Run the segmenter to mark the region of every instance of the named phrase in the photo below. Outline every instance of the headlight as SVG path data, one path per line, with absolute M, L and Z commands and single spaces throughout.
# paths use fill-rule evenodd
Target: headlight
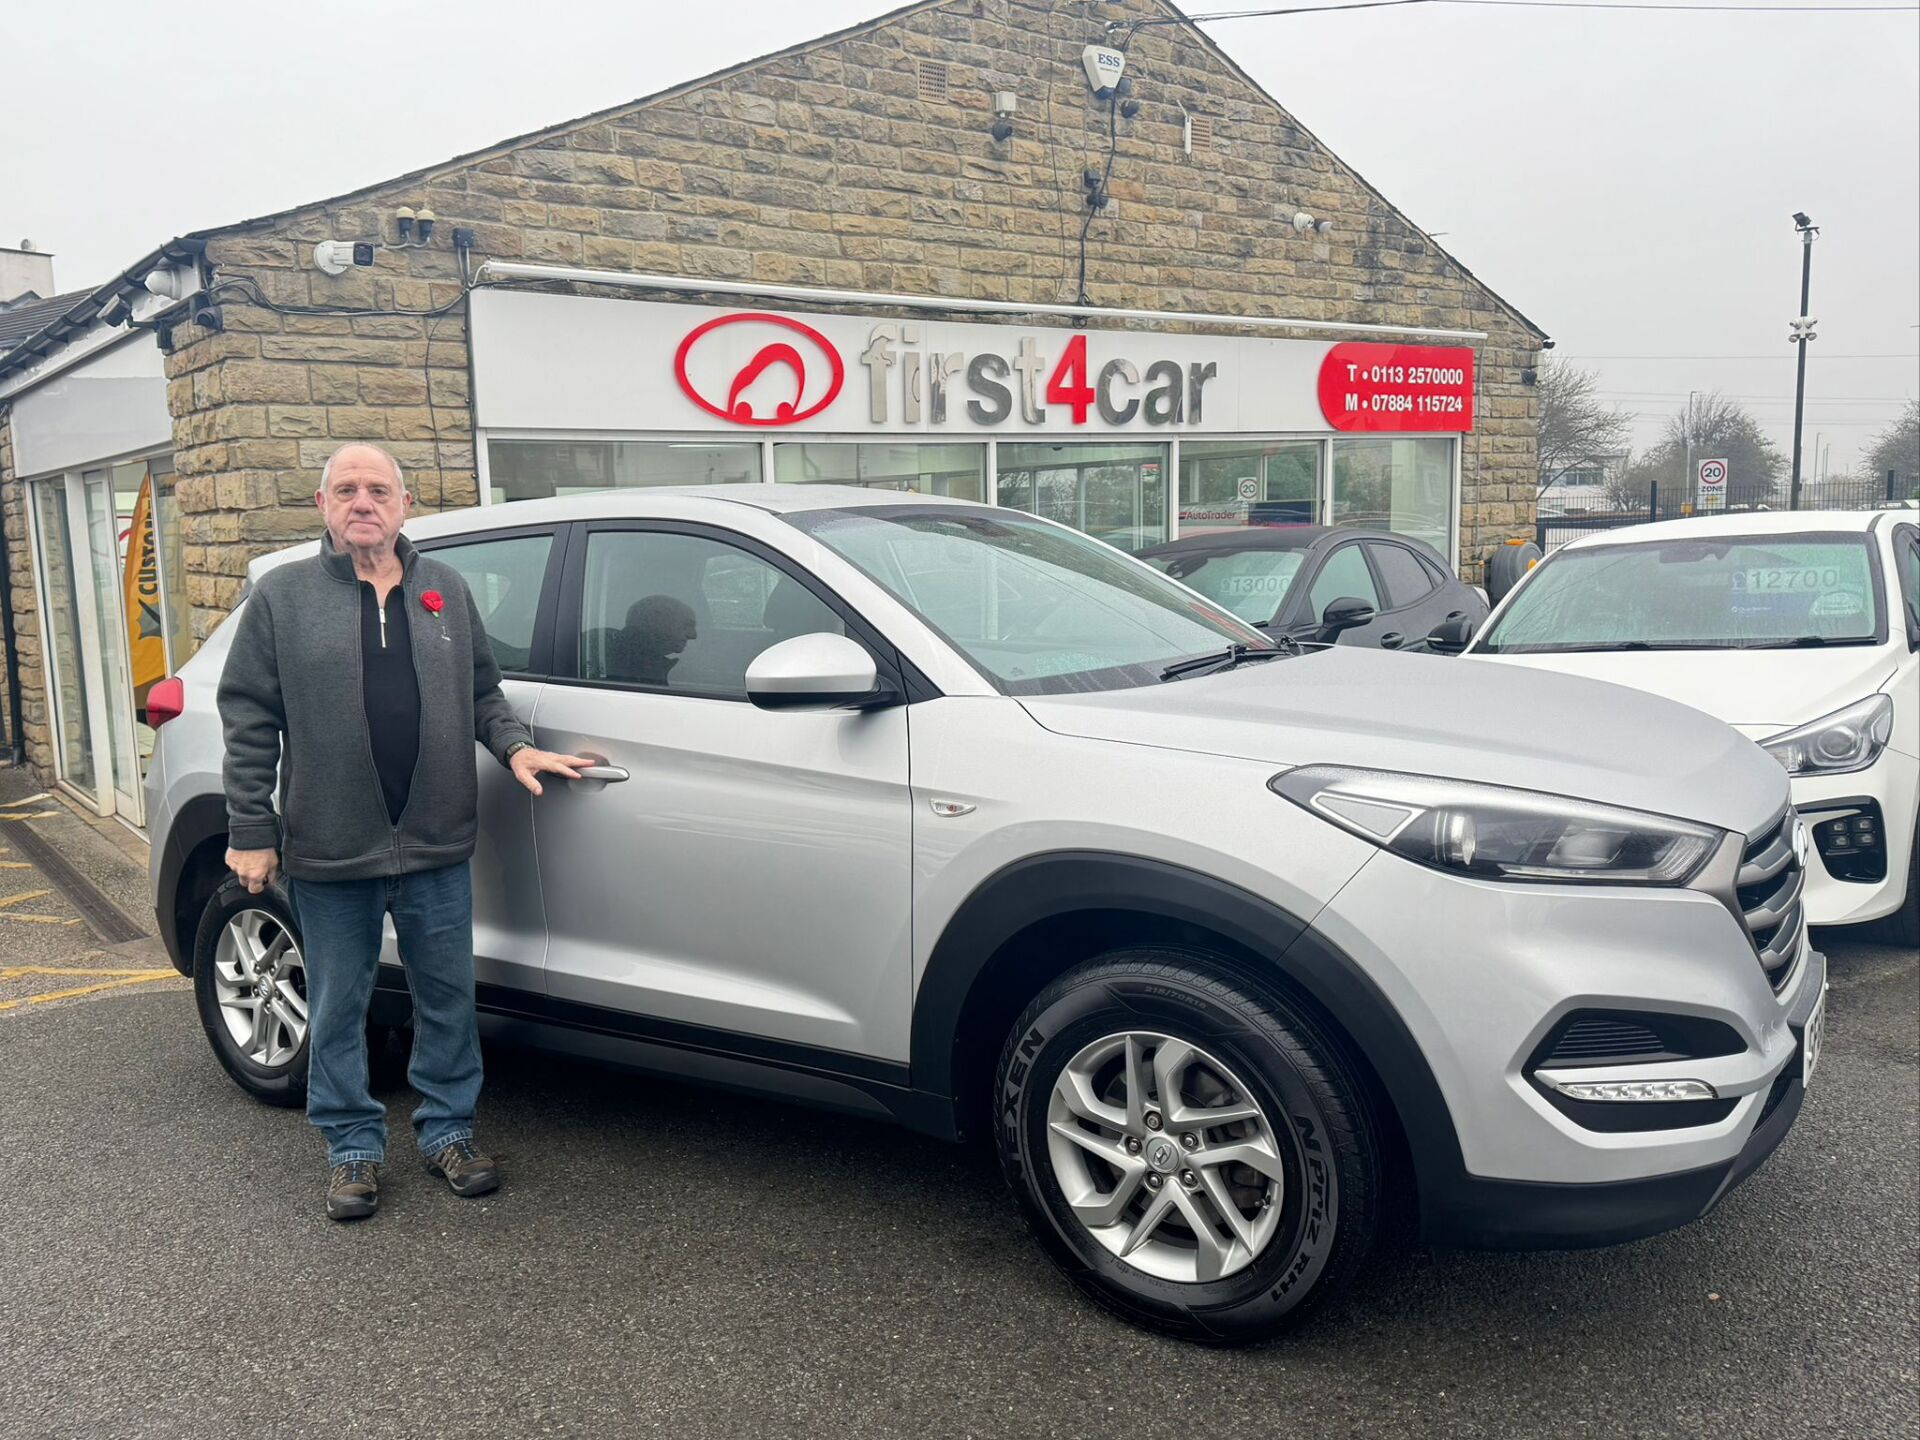
M 1492 880 L 1556 883 L 1596 883 L 1683 886 L 1700 870 L 1722 837 L 1718 830 L 1662 816 L 1523 790 L 1400 773 L 1313 764 L 1279 775 L 1269 782 L 1274 792 L 1405 858 L 1448 872 Z
M 1877 694 L 1807 724 L 1762 741 L 1761 745 L 1781 763 L 1790 775 L 1840 774 L 1865 769 L 1876 761 L 1892 734 L 1893 706 L 1889 695 Z

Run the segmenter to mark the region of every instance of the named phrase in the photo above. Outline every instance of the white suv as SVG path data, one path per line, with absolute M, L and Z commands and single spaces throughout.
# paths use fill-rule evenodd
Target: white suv
M 635 490 L 466 511 L 411 525 L 414 542 L 467 576 L 507 675 L 506 692 L 544 747 L 595 756 L 595 770 L 534 802 L 480 753 L 482 833 L 474 865 L 476 968 L 484 1023 L 522 1039 L 956 1137 L 990 1134 L 1040 1243 L 1094 1298 L 1134 1320 L 1198 1338 L 1234 1342 L 1267 1334 L 1337 1290 L 1369 1250 L 1390 1170 L 1407 1172 L 1429 1240 L 1494 1246 L 1595 1244 L 1643 1236 L 1697 1217 L 1763 1160 L 1791 1126 L 1817 1055 L 1826 967 L 1797 917 L 1804 843 L 1779 765 L 1724 725 L 1674 703 L 1580 679 L 1342 648 L 1306 653 L 1268 638 L 1143 563 L 1064 527 L 1004 509 L 858 489 L 746 486 L 693 492 Z M 216 689 L 226 628 L 151 703 L 164 712 L 149 783 L 156 911 L 221 1063 L 252 1094 L 293 1105 L 304 1091 L 305 1000 L 297 931 L 281 899 L 226 884 Z M 403 1022 L 407 990 L 389 941 L 376 1019 Z M 1563 738 L 1602 712 L 1618 743 L 1595 755 Z M 340 694 L 357 694 L 352 657 L 341 657 Z
M 1884 938 L 1908 947 L 1920 946 L 1920 528 L 1902 512 L 1792 512 L 1702 517 L 1595 533 L 1569 543 L 1535 568 L 1504 602 L 1466 652 L 1475 658 L 1602 679 L 1679 699 L 1726 721 L 1774 755 L 1791 777 L 1795 805 L 1809 825 L 1816 860 L 1809 867 L 1805 909 L 1813 925 L 1877 923 Z M 1615 743 L 1608 717 L 1600 712 L 1566 740 L 1600 749 Z

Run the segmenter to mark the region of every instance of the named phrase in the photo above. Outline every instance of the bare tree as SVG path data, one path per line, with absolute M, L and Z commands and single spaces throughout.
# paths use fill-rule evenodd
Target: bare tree
M 1645 508 L 1652 484 L 1659 484 L 1662 515 L 1678 515 L 1681 505 L 1693 499 L 1694 477 L 1688 473 L 1688 460 L 1724 459 L 1728 470 L 1726 504 L 1729 509 L 1761 508 L 1781 504 L 1780 485 L 1788 462 L 1747 409 L 1717 392 L 1707 392 L 1687 411 L 1670 417 L 1657 444 L 1625 469 L 1615 486 L 1617 497 Z
M 1541 366 L 1537 383 L 1540 407 L 1538 462 L 1538 484 L 1543 489 L 1565 472 L 1623 452 L 1634 416 L 1595 398 L 1596 378 L 1593 372 L 1549 361 Z
M 1896 474 L 1891 498 L 1902 499 L 1920 496 L 1920 401 L 1908 400 L 1901 417 L 1873 440 L 1864 462 L 1877 490 L 1885 486 L 1889 470 Z

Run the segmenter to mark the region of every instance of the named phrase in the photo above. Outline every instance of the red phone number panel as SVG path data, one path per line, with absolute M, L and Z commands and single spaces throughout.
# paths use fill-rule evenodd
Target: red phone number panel
M 1475 355 L 1473 349 L 1348 342 L 1334 345 L 1323 361 L 1318 378 L 1318 399 L 1327 422 L 1336 430 L 1362 432 L 1465 432 L 1472 429 L 1474 413 Z

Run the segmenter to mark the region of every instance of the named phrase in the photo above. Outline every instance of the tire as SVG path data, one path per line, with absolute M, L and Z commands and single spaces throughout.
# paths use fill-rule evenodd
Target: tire
M 241 1088 L 267 1104 L 291 1108 L 304 1107 L 306 1097 L 308 1036 L 305 1022 L 305 976 L 299 961 L 298 933 L 283 879 L 258 895 L 250 895 L 236 879 L 228 878 L 209 900 L 196 934 L 193 961 L 194 994 L 201 1024 L 221 1066 Z M 249 1043 L 253 1015 L 257 1012 L 262 959 L 276 962 L 268 1020 L 271 1032 Z M 248 938 L 252 943 L 252 962 L 243 955 Z
M 1366 1091 L 1336 1038 L 1285 994 L 1205 953 L 1142 948 L 1113 951 L 1060 976 L 1029 1004 L 1006 1041 L 996 1078 L 996 1143 L 1004 1173 L 1040 1245 L 1093 1301 L 1134 1323 L 1189 1340 L 1221 1345 L 1251 1343 L 1276 1334 L 1335 1298 L 1363 1266 L 1380 1226 L 1381 1153 Z M 1128 1111 L 1128 1066 L 1141 1079 L 1138 1119 Z M 1168 1073 L 1185 1115 L 1162 1104 L 1161 1073 Z M 1232 1147 L 1262 1168 L 1223 1155 L 1211 1165 L 1191 1163 Z M 1206 1123 L 1206 1111 L 1255 1114 L 1221 1124 Z M 1240 1212 L 1237 1226 L 1226 1218 L 1223 1203 Z
M 1531 541 L 1515 545 L 1502 545 L 1495 548 L 1486 561 L 1484 569 L 1484 588 L 1490 605 L 1497 605 L 1543 557 L 1540 547 Z

